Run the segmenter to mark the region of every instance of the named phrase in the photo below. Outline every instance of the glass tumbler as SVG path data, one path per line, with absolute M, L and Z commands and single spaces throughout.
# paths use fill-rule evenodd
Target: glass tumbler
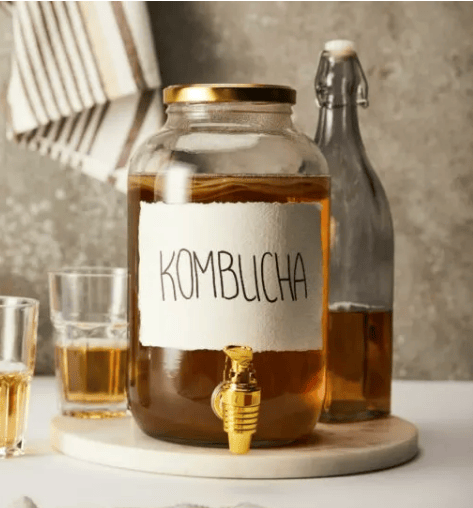
M 128 349 L 127 338 L 127 271 L 123 268 L 90 267 L 78 268 L 72 267 L 49 273 L 50 306 L 51 318 L 56 334 L 55 348 L 56 376 L 58 384 L 61 414 L 85 418 L 104 418 L 126 415 L 126 377 Z
M 24 448 L 30 386 L 35 364 L 39 302 L 33 299 L 17 297 L 0 296 L 0 458 L 16 456 L 23 454 Z

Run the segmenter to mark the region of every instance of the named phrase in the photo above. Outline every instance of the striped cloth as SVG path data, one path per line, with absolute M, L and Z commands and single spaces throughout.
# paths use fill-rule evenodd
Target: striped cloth
M 108 181 L 125 191 L 127 162 L 134 148 L 161 126 L 163 117 L 158 66 L 145 2 L 75 1 L 20 1 L 16 2 L 2 2 L 2 6 L 12 13 L 14 48 L 7 99 L 9 110 L 7 138 L 76 168 L 103 181 Z

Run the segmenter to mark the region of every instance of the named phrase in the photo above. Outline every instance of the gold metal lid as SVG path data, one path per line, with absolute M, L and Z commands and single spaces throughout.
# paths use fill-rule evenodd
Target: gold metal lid
M 165 104 L 178 103 L 243 102 L 271 102 L 295 104 L 296 100 L 296 91 L 290 87 L 275 85 L 251 84 L 193 84 L 191 85 L 174 85 L 165 88 L 163 92 L 163 100 Z

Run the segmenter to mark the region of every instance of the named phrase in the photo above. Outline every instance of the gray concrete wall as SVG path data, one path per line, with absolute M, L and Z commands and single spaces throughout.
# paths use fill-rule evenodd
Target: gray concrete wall
M 313 80 L 319 52 L 325 40 L 346 37 L 355 41 L 370 84 L 371 108 L 360 113 L 362 132 L 370 158 L 385 187 L 391 203 L 396 233 L 395 341 L 395 377 L 415 379 L 473 379 L 473 3 L 242 2 L 153 3 L 150 7 L 164 84 L 184 82 L 266 82 L 292 85 L 298 90 L 297 125 L 312 138 L 318 113 L 314 103 Z M 0 137 L 0 293 L 31 295 L 41 300 L 40 345 L 38 355 L 38 372 L 52 372 L 51 329 L 48 320 L 46 270 L 66 264 L 96 264 L 125 265 L 126 258 L 125 198 L 108 187 L 8 143 Z M 7 15 L 0 13 L 0 81 L 4 100 L 9 69 L 9 51 L 12 45 L 11 26 Z M 4 106 L 0 121 L 4 125 Z

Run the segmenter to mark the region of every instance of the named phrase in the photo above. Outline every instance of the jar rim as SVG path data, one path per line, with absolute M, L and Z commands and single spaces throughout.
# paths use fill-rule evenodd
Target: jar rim
M 251 83 L 249 84 L 198 84 L 174 85 L 166 87 L 163 91 L 163 100 L 164 104 L 181 103 L 249 102 L 260 102 L 283 103 L 296 104 L 296 92 L 293 88 L 282 85 L 274 85 Z

